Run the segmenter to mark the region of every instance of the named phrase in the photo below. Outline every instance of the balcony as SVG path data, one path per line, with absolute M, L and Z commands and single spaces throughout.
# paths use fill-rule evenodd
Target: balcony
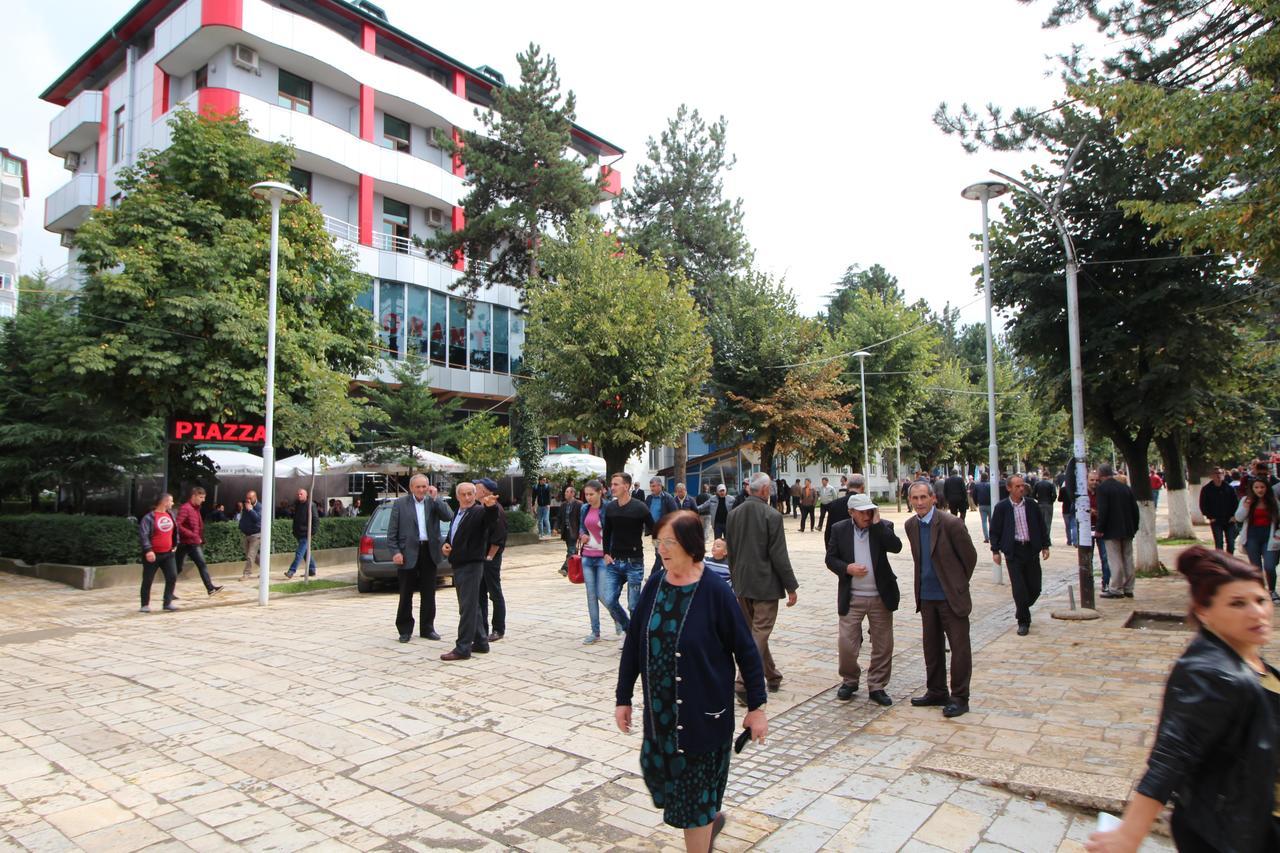
M 21 222 L 23 209 L 20 201 L 7 199 L 0 200 L 0 225 L 7 226 L 16 226 Z
M 75 177 L 46 199 L 45 222 L 45 229 L 56 233 L 76 229 L 98 204 L 98 176 L 94 174 L 82 174 Z
M 18 250 L 19 243 L 17 231 L 5 229 L 0 229 L 0 253 L 9 254 L 15 254 Z
M 102 119 L 102 92 L 94 91 L 84 91 L 73 100 L 50 122 L 49 139 L 49 153 L 61 157 L 68 153 L 82 151 L 88 148 L 97 140 Z
M 82 286 L 86 277 L 83 268 L 75 262 L 69 262 L 48 272 L 48 288 L 52 290 L 69 291 L 79 290 Z

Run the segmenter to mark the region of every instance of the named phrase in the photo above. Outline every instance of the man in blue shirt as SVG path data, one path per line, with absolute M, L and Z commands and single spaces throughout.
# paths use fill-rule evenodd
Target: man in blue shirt
M 927 676 L 926 696 L 910 699 L 913 706 L 943 706 L 943 716 L 950 718 L 967 713 L 972 665 L 968 618 L 972 609 L 969 582 L 977 562 L 977 552 L 965 525 L 957 516 L 935 511 L 936 497 L 930 483 L 922 480 L 910 485 L 908 498 L 915 515 L 904 523 L 915 566 L 915 589 L 917 609 L 922 619 L 923 645 Z M 948 645 L 951 651 L 951 679 L 948 693 L 946 651 Z

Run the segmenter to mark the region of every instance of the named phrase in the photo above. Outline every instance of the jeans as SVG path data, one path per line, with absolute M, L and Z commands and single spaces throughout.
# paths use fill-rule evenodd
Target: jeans
M 620 586 L 612 590 L 612 599 L 608 596 L 610 585 L 609 575 L 612 568 L 606 565 L 603 557 L 593 557 L 583 556 L 582 561 L 591 630 L 592 635 L 599 636 L 601 632 L 599 613 L 599 604 L 603 603 L 613 620 L 617 631 L 625 631 L 629 622 L 628 615 L 618 601 Z
M 1070 546 L 1078 546 L 1078 520 L 1073 511 L 1070 514 L 1064 513 L 1063 516 L 1067 534 L 1067 544 Z
M 215 587 L 208 572 L 201 545 L 179 545 L 176 552 L 176 574 L 180 575 L 183 569 L 185 559 L 189 556 L 196 566 L 207 593 L 212 593 Z
M 1270 526 L 1251 526 L 1247 527 L 1245 545 L 1249 560 L 1254 565 L 1263 569 L 1266 575 L 1269 589 L 1275 591 L 1277 561 L 1280 556 L 1280 551 L 1267 550 L 1270 534 Z
M 1234 554 L 1236 540 L 1238 533 L 1237 524 L 1231 519 L 1225 520 L 1211 520 L 1210 523 L 1215 549 L 1224 550 L 1229 554 Z
M 630 559 L 615 559 L 612 564 L 606 564 L 601 598 L 615 618 L 621 610 L 619 603 L 620 594 L 624 583 L 627 587 L 628 593 L 627 614 L 633 613 L 637 605 L 644 576 L 644 565 L 642 557 Z M 629 620 L 623 626 L 625 631 L 629 626 Z
M 295 552 L 295 556 L 288 570 L 287 574 L 292 575 L 296 572 L 297 568 L 307 556 L 308 544 L 308 537 L 302 537 L 298 539 L 298 544 Z M 316 565 L 314 561 L 314 555 L 312 555 L 310 561 L 308 574 L 312 575 L 316 575 Z
M 1110 577 L 1110 570 L 1107 552 L 1102 540 L 1096 537 L 1092 540 L 1094 549 L 1100 556 L 1102 587 L 1104 590 L 1108 588 Z
M 991 512 L 991 508 L 989 505 L 979 504 L 978 508 L 983 536 L 984 543 L 989 542 L 989 524 Z
M 548 536 L 552 535 L 552 529 L 550 519 L 550 506 L 537 506 L 538 528 L 539 534 Z

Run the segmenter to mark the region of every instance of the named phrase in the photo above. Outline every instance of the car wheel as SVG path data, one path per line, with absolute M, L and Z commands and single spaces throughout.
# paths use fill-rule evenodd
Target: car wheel
M 357 577 L 357 589 L 359 593 L 369 593 L 373 591 L 374 587 L 374 580 L 367 578 L 362 573 L 358 572 Z

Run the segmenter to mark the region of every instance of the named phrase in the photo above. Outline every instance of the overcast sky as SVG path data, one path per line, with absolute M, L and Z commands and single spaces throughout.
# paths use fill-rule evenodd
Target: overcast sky
M 930 122 L 937 103 L 1049 104 L 1062 93 L 1057 79 L 1045 77 L 1046 55 L 1064 50 L 1070 40 L 1098 42 L 1091 30 L 1045 31 L 1039 27 L 1048 3 L 1027 7 L 1015 0 L 926 0 L 915 3 L 731 3 L 658 0 L 641 4 L 490 2 L 441 6 L 413 0 L 380 0 L 392 23 L 468 64 L 491 64 L 512 80 L 517 77 L 515 54 L 533 40 L 558 60 L 563 84 L 577 93 L 579 122 L 628 151 L 618 166 L 629 181 L 649 136 L 656 136 L 682 102 L 729 123 L 728 144 L 738 163 L 726 182 L 729 195 L 743 197 L 748 233 L 762 268 L 786 279 L 805 313 L 815 313 L 846 266 L 881 264 L 900 279 L 910 298 L 924 297 L 935 308 L 972 302 L 977 293 L 971 271 L 981 260 L 970 237 L 980 229 L 979 206 L 958 194 L 966 184 L 989 177 L 987 169 L 1017 170 L 1029 161 L 1022 155 L 967 154 Z M 38 100 L 39 93 L 129 9 L 134 0 L 8 0 L 6 14 L 7 45 L 0 58 L 0 145 L 31 161 L 31 195 L 24 232 L 23 271 L 59 266 L 67 259 L 55 236 L 42 229 L 44 199 L 69 177 L 46 151 L 48 124 L 59 108 Z M 981 320 L 980 299 L 963 310 L 965 321 Z

